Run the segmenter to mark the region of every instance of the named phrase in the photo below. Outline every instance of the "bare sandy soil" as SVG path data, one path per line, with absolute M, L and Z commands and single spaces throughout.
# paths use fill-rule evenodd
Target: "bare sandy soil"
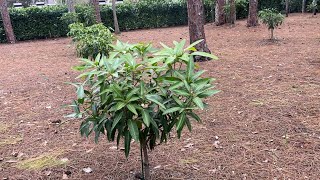
M 193 133 L 185 132 L 180 140 L 173 138 L 166 144 L 157 147 L 150 155 L 153 179 L 319 179 L 320 173 L 320 18 L 309 15 L 292 14 L 275 33 L 279 41 L 272 43 L 266 40 L 269 34 L 265 26 L 250 28 L 245 27 L 245 21 L 238 21 L 235 27 L 227 26 L 217 27 L 211 24 L 206 24 L 206 33 L 208 44 L 213 53 L 220 57 L 219 61 L 199 63 L 202 69 L 208 70 L 206 75 L 217 78 L 217 86 L 222 92 L 206 101 L 210 106 L 205 111 L 199 112 L 203 120 L 203 124 L 195 124 Z M 61 178 L 94 180 L 101 179 L 133 179 L 134 173 L 140 172 L 139 150 L 137 145 L 133 146 L 129 159 L 126 160 L 122 151 L 113 149 L 115 143 L 108 142 L 103 138 L 98 144 L 94 144 L 92 139 L 81 138 L 78 129 L 81 121 L 63 118 L 72 110 L 63 107 L 75 97 L 75 89 L 64 82 L 73 82 L 78 73 L 70 69 L 78 63 L 74 48 L 69 38 L 50 40 L 23 42 L 12 45 L 0 44 L 0 179 L 63 179 Z M 168 28 L 125 32 L 120 35 L 119 39 L 133 43 L 142 42 L 152 42 L 158 46 L 160 41 L 169 44 L 174 40 L 188 39 L 188 27 L 183 27 Z M 66 164 L 50 167 L 51 162 L 43 169 L 34 170 L 19 166 L 25 160 L 43 159 L 44 156 L 50 159 L 66 160 Z M 91 167 L 92 173 L 83 173 L 82 168 Z

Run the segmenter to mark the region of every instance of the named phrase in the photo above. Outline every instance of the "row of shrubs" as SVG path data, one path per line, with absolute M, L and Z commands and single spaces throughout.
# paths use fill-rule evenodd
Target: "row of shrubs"
M 187 7 L 185 2 L 149 2 L 142 1 L 142 2 L 133 4 L 127 3 L 117 5 L 117 11 L 120 28 L 123 31 L 136 29 L 166 27 L 172 26 L 187 25 Z M 44 38 L 61 37 L 66 36 L 68 29 L 68 23 L 60 19 L 67 10 L 67 6 L 55 6 L 42 8 L 33 7 L 18 9 L 10 9 L 10 14 L 14 30 L 17 40 L 43 39 Z M 92 7 L 83 5 L 76 7 L 79 21 L 89 25 L 94 22 L 93 15 L 94 13 Z M 108 27 L 113 27 L 113 23 L 112 10 L 110 6 L 101 6 L 101 15 L 104 25 Z M 238 0 L 237 7 L 237 19 L 246 18 L 248 13 L 247 0 Z M 212 22 L 214 17 L 214 10 L 212 2 L 208 1 L 205 1 L 205 12 L 206 22 Z M 283 6 L 279 0 L 265 0 L 260 2 L 260 8 L 271 7 L 279 9 Z M 4 31 L 1 19 L 0 20 L 0 42 L 5 41 Z M 292 6 L 292 10 L 299 11 Z

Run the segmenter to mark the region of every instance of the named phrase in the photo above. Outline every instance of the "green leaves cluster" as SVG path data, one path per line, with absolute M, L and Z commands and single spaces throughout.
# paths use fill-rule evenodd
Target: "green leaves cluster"
M 201 52 L 197 52 L 193 46 L 200 42 L 197 42 L 185 48 L 185 40 L 179 42 L 174 42 L 174 47 L 172 48 L 162 44 L 162 49 L 158 50 L 154 49 L 151 44 L 129 44 L 118 41 L 113 45 L 109 45 L 113 49 L 105 55 L 98 55 L 94 61 L 86 59 L 80 60 L 83 64 L 74 68 L 85 72 L 77 77 L 83 82 L 73 84 L 77 89 L 77 100 L 74 101 L 72 106 L 76 112 L 69 117 L 80 117 L 84 119 L 80 129 L 82 135 L 88 136 L 94 132 L 96 143 L 101 135 L 106 135 L 109 141 L 116 141 L 118 146 L 121 139 L 124 138 L 125 155 L 129 155 L 132 139 L 138 142 L 147 143 L 149 148 L 152 149 L 159 143 L 165 142 L 169 138 L 171 130 L 176 129 L 179 139 L 182 131 L 185 127 L 192 131 L 191 121 L 194 120 L 199 122 L 201 118 L 193 111 L 205 108 L 204 98 L 211 96 L 219 92 L 211 83 L 215 80 L 214 79 L 201 77 L 205 71 L 196 71 L 193 56 L 204 56 L 217 59 L 214 55 Z
M 268 27 L 268 29 L 274 29 L 283 23 L 284 19 L 284 16 L 280 13 L 278 12 L 274 9 L 264 9 L 259 12 L 259 18 L 261 19 L 262 23 L 267 25 Z
M 68 35 L 72 37 L 74 42 L 76 43 L 76 47 L 78 55 L 81 57 L 87 58 L 91 58 L 95 57 L 99 54 L 107 54 L 111 49 L 110 45 L 115 39 L 114 35 L 113 35 L 109 29 L 102 24 L 96 24 L 91 26 L 85 27 L 84 24 L 80 23 L 74 23 L 69 25 L 70 30 L 68 34 Z

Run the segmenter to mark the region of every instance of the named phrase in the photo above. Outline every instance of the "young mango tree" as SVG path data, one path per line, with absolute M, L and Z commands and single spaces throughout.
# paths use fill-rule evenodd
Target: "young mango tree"
M 271 31 L 270 40 L 274 40 L 274 29 L 283 23 L 284 19 L 284 16 L 280 13 L 279 13 L 274 9 L 264 9 L 259 12 L 259 18 L 261 19 L 262 23 L 267 25 L 268 29 Z
M 194 56 L 204 56 L 217 60 L 216 56 L 206 53 L 196 51 L 194 46 L 201 41 L 198 41 L 185 48 L 185 40 L 178 42 L 174 42 L 174 49 L 162 44 L 163 49 L 159 50 L 154 50 L 150 44 L 136 44 L 132 45 L 118 41 L 112 46 L 113 50 L 106 55 L 98 55 L 94 61 L 86 59 L 81 59 L 82 65 L 74 68 L 85 72 L 77 77 L 84 82 L 72 84 L 77 88 L 77 100 L 73 101 L 72 106 L 75 112 L 69 116 L 83 119 L 80 129 L 81 134 L 87 137 L 94 132 L 96 143 L 101 135 L 105 135 L 109 141 L 116 141 L 118 147 L 121 139 L 124 139 L 124 143 L 125 157 L 129 156 L 132 140 L 140 144 L 142 167 L 142 178 L 146 180 L 150 179 L 150 171 L 148 155 L 148 150 L 154 149 L 157 144 L 167 141 L 171 131 L 176 130 L 179 139 L 183 130 L 186 126 L 191 132 L 191 119 L 200 122 L 200 117 L 193 111 L 197 109 L 204 109 L 205 105 L 203 99 L 220 92 L 211 84 L 215 79 L 200 77 L 205 71 L 196 71 L 194 62 L 193 60 Z

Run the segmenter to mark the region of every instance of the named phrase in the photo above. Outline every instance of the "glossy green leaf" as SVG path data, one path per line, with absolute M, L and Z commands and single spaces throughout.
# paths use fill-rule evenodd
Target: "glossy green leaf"
M 201 109 L 204 109 L 204 105 L 202 101 L 199 97 L 196 97 L 192 99 L 195 104 Z
M 137 125 L 135 121 L 133 120 L 128 120 L 128 125 L 129 131 L 132 137 L 135 141 L 139 141 L 139 130 Z
M 151 118 L 150 114 L 149 113 L 146 109 L 144 109 L 140 112 L 142 113 L 142 118 L 144 123 L 148 128 L 150 126 Z

